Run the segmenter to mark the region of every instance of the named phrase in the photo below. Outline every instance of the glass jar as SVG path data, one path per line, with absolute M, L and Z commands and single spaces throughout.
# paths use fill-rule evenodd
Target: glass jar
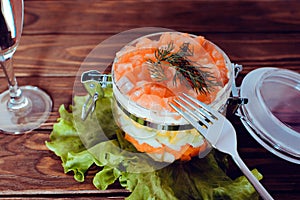
M 125 138 L 135 146 L 138 151 L 146 153 L 156 161 L 167 162 L 173 162 L 178 159 L 183 160 L 189 160 L 194 156 L 204 157 L 211 149 L 210 145 L 204 139 L 188 122 L 172 109 L 168 104 L 183 93 L 191 95 L 208 104 L 218 110 L 223 110 L 230 95 L 232 84 L 234 77 L 230 61 L 227 55 L 217 46 L 203 37 L 179 32 L 161 32 L 143 36 L 131 42 L 122 48 L 116 55 L 112 68 L 112 75 L 114 99 L 114 107 L 113 111 L 115 120 L 119 126 L 125 133 Z M 201 87 L 198 87 L 200 82 L 203 78 L 204 82 Z

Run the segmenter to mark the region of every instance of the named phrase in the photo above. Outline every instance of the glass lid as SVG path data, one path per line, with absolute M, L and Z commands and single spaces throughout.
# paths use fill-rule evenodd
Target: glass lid
M 278 156 L 284 159 L 294 163 L 300 164 L 300 74 L 286 69 L 270 68 L 261 68 L 252 71 L 248 74 L 247 74 L 242 83 L 240 91 L 240 96 L 249 99 L 248 104 L 242 105 L 238 111 L 241 116 L 241 119 L 243 123 L 252 136 L 263 146 L 268 150 Z

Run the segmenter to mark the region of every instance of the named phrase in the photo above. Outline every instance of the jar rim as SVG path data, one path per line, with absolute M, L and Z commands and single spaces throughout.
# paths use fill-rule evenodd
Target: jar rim
M 173 31 L 175 32 L 160 32 L 148 34 L 138 38 L 132 41 L 127 44 L 117 53 L 112 66 L 112 70 L 111 75 L 112 73 L 113 90 L 115 97 L 116 101 L 122 105 L 125 110 L 129 111 L 130 109 L 130 113 L 138 117 L 152 121 L 156 121 L 165 124 L 174 124 L 174 117 L 181 116 L 175 112 L 170 112 L 164 111 L 164 119 L 163 121 L 155 119 L 155 117 L 151 117 L 151 115 L 157 116 L 157 115 L 161 114 L 154 111 L 150 112 L 148 108 L 146 108 L 131 100 L 126 94 L 122 93 L 119 87 L 117 86 L 115 76 L 114 70 L 115 68 L 115 64 L 121 56 L 136 50 L 137 49 L 127 49 L 132 46 L 133 46 L 142 39 L 152 37 L 156 37 L 166 33 L 177 34 L 182 34 L 184 33 Z M 232 82 L 234 78 L 234 73 L 232 68 L 230 59 L 222 49 L 215 44 L 209 40 L 205 39 L 205 41 L 211 44 L 217 51 L 221 53 L 225 62 L 225 65 L 228 71 L 227 73 L 228 81 L 224 86 L 218 93 L 214 101 L 209 104 L 213 107 L 219 109 L 226 104 L 226 102 L 229 96 L 228 94 L 231 92 Z M 175 123 L 176 124 L 185 125 L 189 123 L 183 118 Z M 193 34 L 188 34 L 192 39 L 197 37 L 199 37 Z M 165 117 L 170 118 L 172 119 L 166 119 Z

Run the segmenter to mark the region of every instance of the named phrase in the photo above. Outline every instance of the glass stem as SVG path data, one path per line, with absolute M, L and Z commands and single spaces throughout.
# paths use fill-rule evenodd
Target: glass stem
M 22 111 L 23 109 L 27 109 L 29 105 L 27 98 L 24 98 L 24 97 L 21 90 L 18 86 L 14 72 L 13 65 L 13 59 L 11 58 L 9 58 L 2 62 L 1 61 L 1 65 L 3 69 L 3 70 L 8 82 L 8 85 L 10 98 L 7 104 L 8 109 L 11 111 Z

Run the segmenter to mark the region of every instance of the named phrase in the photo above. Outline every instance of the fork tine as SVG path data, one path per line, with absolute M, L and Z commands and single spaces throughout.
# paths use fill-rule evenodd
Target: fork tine
M 207 130 L 207 129 L 201 126 L 198 122 L 198 120 L 197 120 L 190 115 L 189 115 L 177 106 L 172 103 L 170 103 L 170 106 L 186 119 L 189 123 L 193 126 L 202 134 L 204 134 Z
M 206 113 L 216 120 L 218 120 L 219 117 L 217 117 L 221 114 L 217 111 L 214 111 L 216 110 L 210 108 L 209 106 L 202 102 L 196 99 L 185 93 L 182 94 L 189 99 L 203 108 L 203 111 L 204 109 Z M 212 121 L 214 121 L 213 119 Z
M 195 102 L 190 99 L 184 98 L 181 96 L 179 96 L 179 99 L 184 102 L 192 108 L 198 113 L 200 113 L 196 116 L 199 117 L 203 118 L 203 117 L 207 119 L 211 122 L 214 122 L 215 121 L 215 117 L 214 119 L 210 113 L 209 113 L 204 109 L 200 107 L 199 107 L 198 103 L 196 106 L 195 103 Z M 184 109 L 189 109 L 187 108 L 186 108 Z M 209 124 L 206 125 L 209 126 Z
M 201 120 L 201 124 L 202 122 L 207 128 L 211 125 L 207 122 L 207 118 L 206 115 L 201 112 L 201 110 L 195 106 L 192 102 L 188 101 L 188 100 L 181 97 L 180 98 L 181 102 L 175 99 L 174 101 L 180 106 L 187 112 L 188 112 L 195 117 L 195 120 L 196 118 L 198 122 L 199 121 Z M 208 120 L 210 120 L 209 118 Z M 186 104 L 188 105 L 185 105 Z M 191 107 L 188 107 L 189 106 Z

